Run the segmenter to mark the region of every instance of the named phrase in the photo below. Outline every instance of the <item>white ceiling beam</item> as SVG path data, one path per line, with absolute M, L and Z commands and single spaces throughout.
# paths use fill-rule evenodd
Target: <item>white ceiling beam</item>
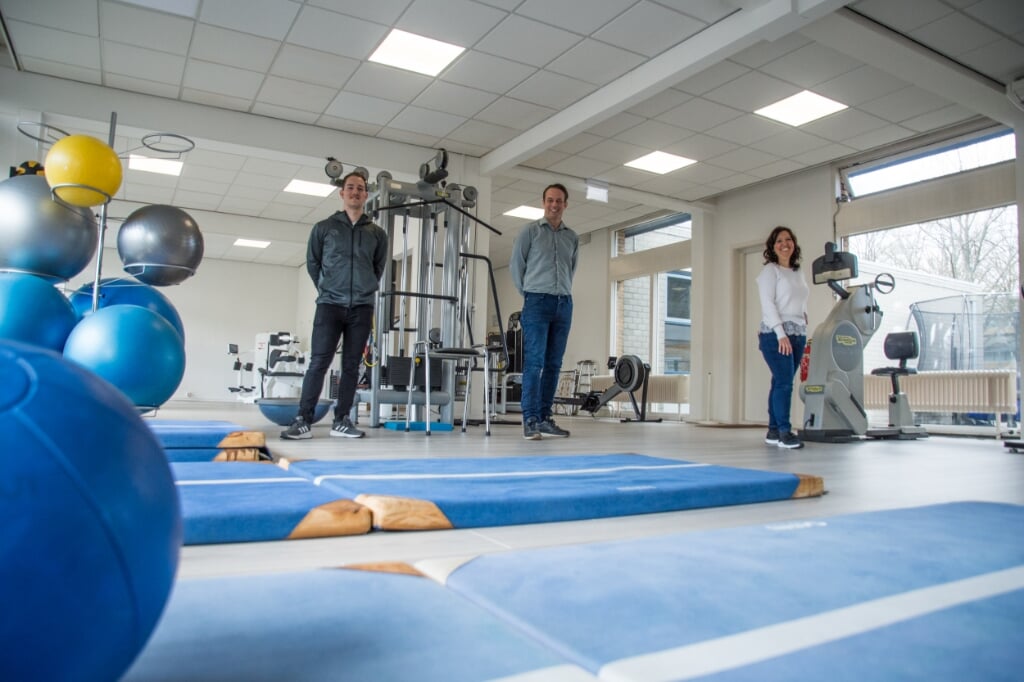
M 842 9 L 816 21 L 801 29 L 802 34 L 815 41 L 960 105 L 1007 126 L 1020 126 L 1024 121 L 1024 114 L 1009 102 L 1003 86 L 891 30 L 847 9 Z
M 772 40 L 798 29 L 817 18 L 846 4 L 839 0 L 769 0 L 750 8 L 739 10 L 617 79 L 482 157 L 480 167 L 484 176 L 502 172 L 568 138 L 642 101 L 672 85 L 692 76 L 761 40 Z

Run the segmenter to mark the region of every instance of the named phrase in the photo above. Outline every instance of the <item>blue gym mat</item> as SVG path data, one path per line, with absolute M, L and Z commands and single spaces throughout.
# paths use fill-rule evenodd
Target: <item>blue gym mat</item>
M 791 680 L 812 677 L 829 680 L 1020 680 L 1024 663 L 1024 507 L 991 503 L 955 503 L 935 506 L 599 544 L 542 549 L 481 556 L 451 570 L 451 562 L 423 562 L 416 566 L 446 582 L 447 586 L 603 679 L 648 682 L 686 680 Z
M 129 682 L 181 680 L 191 682 L 242 680 L 249 682 L 382 682 L 402 680 L 464 682 L 523 675 L 522 682 L 582 682 L 596 679 L 509 626 L 425 577 L 333 569 L 300 573 L 179 581 L 153 636 L 123 680 Z
M 263 541 L 368 533 L 371 528 L 370 510 L 338 496 L 334 491 L 313 485 L 308 479 L 271 464 L 247 462 L 172 462 L 171 466 L 181 504 L 185 544 L 195 544 Z
M 479 527 L 578 520 L 770 501 L 822 494 L 822 481 L 818 477 L 711 465 L 632 454 L 454 459 L 299 461 L 288 465 L 291 472 L 306 476 L 319 486 L 372 508 L 374 528 L 388 530 Z
M 221 441 L 230 433 L 249 430 L 240 425 L 225 421 L 205 421 L 154 419 L 148 419 L 144 421 L 157 437 L 165 449 L 191 448 L 216 449 Z

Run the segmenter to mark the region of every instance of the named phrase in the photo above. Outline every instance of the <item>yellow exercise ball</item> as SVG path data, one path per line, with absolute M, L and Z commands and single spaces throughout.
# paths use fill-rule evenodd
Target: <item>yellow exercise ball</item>
M 122 180 L 122 166 L 119 158 L 110 146 L 91 136 L 76 134 L 61 138 L 50 149 L 45 159 L 46 180 L 59 199 L 74 206 L 89 207 L 106 203 L 108 199 L 102 192 L 112 197 L 120 188 Z M 72 187 L 58 187 L 61 185 L 79 185 Z

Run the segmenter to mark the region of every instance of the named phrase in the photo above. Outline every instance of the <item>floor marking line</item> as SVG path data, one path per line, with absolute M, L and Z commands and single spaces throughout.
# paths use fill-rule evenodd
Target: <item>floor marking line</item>
M 675 648 L 621 659 L 602 666 L 599 678 L 613 682 L 623 682 L 641 679 L 650 682 L 685 680 L 738 668 L 815 646 L 853 636 L 930 613 L 1024 588 L 1024 565 L 911 591 L 748 631 Z
M 285 478 L 274 477 L 270 478 L 229 479 L 220 480 L 216 479 L 176 481 L 176 485 L 181 486 L 204 485 L 229 485 L 240 484 L 263 483 L 304 483 L 309 482 L 305 479 L 301 478 Z
M 714 465 L 702 463 L 646 466 L 628 466 L 600 468 L 511 472 L 474 473 L 422 474 L 328 474 L 318 476 L 313 479 L 315 484 L 319 485 L 321 481 L 332 479 L 357 480 L 408 480 L 441 479 L 496 478 L 521 477 L 557 476 L 568 476 L 584 473 L 606 473 L 633 470 L 655 470 L 705 467 Z

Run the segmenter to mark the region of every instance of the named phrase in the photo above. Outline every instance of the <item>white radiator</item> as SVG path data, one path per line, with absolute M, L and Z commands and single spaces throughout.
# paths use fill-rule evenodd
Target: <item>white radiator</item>
M 906 394 L 912 410 L 938 412 L 978 412 L 1008 414 L 1015 414 L 1017 410 L 1016 370 L 955 370 L 950 371 L 930 371 L 912 375 L 899 377 L 901 390 Z M 891 392 L 891 381 L 889 377 L 866 375 L 864 379 L 864 405 L 866 409 L 888 409 L 888 396 Z

